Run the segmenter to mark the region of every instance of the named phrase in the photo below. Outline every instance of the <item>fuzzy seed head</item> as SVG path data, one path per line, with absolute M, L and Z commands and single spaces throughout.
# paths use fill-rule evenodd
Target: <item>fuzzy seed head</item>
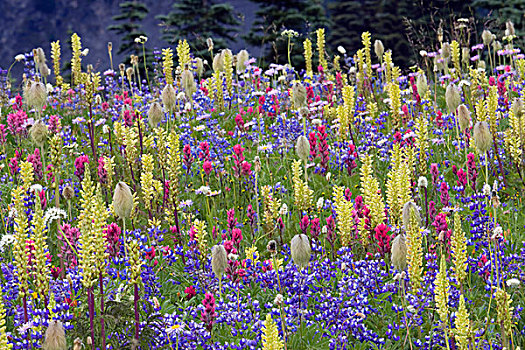
M 161 94 L 161 97 L 165 112 L 170 113 L 174 111 L 176 103 L 177 96 L 175 90 L 171 84 L 167 84 L 163 90 Z
M 43 83 L 39 82 L 33 82 L 29 85 L 26 96 L 26 100 L 27 104 L 39 111 L 41 110 L 45 103 L 47 98 L 47 91 Z
M 458 107 L 461 102 L 461 97 L 458 88 L 453 84 L 449 84 L 446 89 L 445 96 L 446 101 L 449 112 L 450 113 L 454 113 Z
M 485 46 L 486 46 L 490 45 L 493 39 L 492 34 L 489 30 L 484 30 L 482 33 L 482 39 Z
M 420 74 L 417 76 L 416 85 L 417 89 L 420 96 L 425 96 L 428 90 L 428 85 L 426 76 L 424 74 Z
M 215 245 L 212 249 L 212 257 L 211 261 L 212 269 L 214 273 L 217 278 L 220 278 L 224 272 L 228 264 L 226 251 L 223 245 Z
M 306 89 L 301 83 L 297 83 L 293 85 L 292 91 L 293 101 L 292 101 L 296 109 L 300 109 L 302 107 L 306 107 L 307 105 L 307 94 Z
M 384 52 L 384 46 L 381 40 L 375 40 L 374 45 L 374 50 L 377 57 L 380 58 L 383 56 Z
M 304 161 L 306 161 L 307 160 L 310 153 L 310 147 L 308 139 L 303 135 L 300 135 L 297 140 L 295 147 L 296 153 L 299 158 Z
M 45 350 L 67 350 L 67 344 L 63 325 L 61 321 L 51 321 L 45 333 L 45 339 L 42 348 Z
M 75 194 L 74 189 L 69 185 L 67 185 L 63 188 L 62 193 L 63 197 L 68 201 L 72 199 L 73 198 Z
M 196 58 L 195 62 L 196 64 L 196 71 L 198 76 L 201 77 L 204 72 L 204 64 L 202 59 L 200 58 Z
M 246 70 L 246 61 L 250 60 L 249 59 L 249 54 L 247 50 L 241 50 L 237 55 L 237 62 L 236 66 L 237 72 L 242 73 Z
M 465 104 L 461 104 L 458 108 L 458 121 L 461 131 L 464 131 L 471 126 L 471 114 L 468 108 Z
M 151 128 L 156 128 L 161 121 L 164 116 L 164 113 L 161 106 L 159 102 L 153 102 L 150 107 L 148 113 L 148 122 Z
M 474 127 L 473 136 L 475 143 L 476 147 L 481 154 L 483 154 L 489 150 L 492 145 L 492 138 L 489 126 L 487 122 L 483 121 L 481 122 L 477 122 Z
M 308 238 L 305 234 L 297 234 L 292 238 L 291 243 L 291 256 L 294 262 L 299 268 L 303 268 L 307 266 L 309 262 L 311 255 L 311 250 Z
M 116 185 L 113 198 L 113 206 L 114 210 L 118 217 L 122 219 L 129 218 L 133 207 L 133 196 L 129 187 L 126 183 L 121 181 Z
M 34 123 L 30 130 L 30 135 L 34 143 L 39 147 L 41 147 L 45 142 L 47 138 L 48 134 L 48 128 L 45 123 L 40 120 L 38 120 L 38 121 Z
M 402 215 L 403 223 L 405 230 L 408 230 L 410 224 L 410 220 L 412 213 L 415 215 L 416 220 L 418 224 L 418 226 L 420 225 L 421 221 L 419 210 L 415 203 L 411 201 L 407 202 L 406 202 L 403 208 Z
M 392 243 L 391 252 L 391 257 L 392 263 L 396 269 L 396 270 L 400 271 L 404 271 L 406 269 L 407 263 L 406 259 L 407 251 L 406 238 L 405 234 L 398 234 L 394 239 Z
M 184 70 L 182 73 L 181 78 L 181 85 L 185 93 L 187 98 L 189 99 L 192 97 L 193 93 L 197 90 L 194 78 L 192 72 L 188 70 Z

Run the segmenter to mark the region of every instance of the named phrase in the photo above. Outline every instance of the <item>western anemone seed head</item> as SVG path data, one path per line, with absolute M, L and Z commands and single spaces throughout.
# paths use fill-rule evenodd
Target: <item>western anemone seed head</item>
M 209 51 L 213 50 L 214 46 L 214 45 L 213 41 L 211 37 L 208 37 L 206 41 L 208 48 Z
M 451 48 L 449 43 L 447 42 L 446 42 L 442 44 L 441 51 L 442 49 L 441 55 L 444 59 L 448 59 L 450 57 L 451 53 Z
M 200 58 L 196 58 L 195 62 L 196 66 L 196 72 L 199 77 L 201 77 L 204 71 L 204 64 L 202 59 Z
M 458 108 L 458 121 L 461 131 L 465 131 L 471 124 L 471 114 L 468 108 L 465 104 L 461 104 Z
M 413 212 L 413 216 L 414 214 L 419 227 L 421 220 L 419 212 L 419 211 L 416 205 L 413 201 L 408 201 L 410 202 L 406 202 L 403 208 L 402 214 L 403 224 L 406 231 L 410 225 L 410 219 Z
M 421 175 L 418 179 L 418 187 L 422 187 L 427 188 L 428 184 L 428 181 L 426 177 L 422 176 Z
M 48 128 L 45 123 L 40 120 L 37 120 L 33 125 L 30 130 L 30 135 L 34 143 L 39 147 L 41 147 L 45 142 L 47 138 L 48 132 Z
M 489 46 L 493 39 L 492 34 L 489 30 L 484 30 L 482 33 L 482 39 L 485 46 Z
M 62 322 L 54 320 L 50 322 L 48 327 L 45 333 L 45 339 L 42 348 L 45 350 L 67 350 L 67 345 L 64 328 Z
M 81 350 L 82 346 L 82 342 L 80 338 L 77 337 L 74 341 L 73 350 Z
M 43 64 L 44 63 L 47 61 L 46 58 L 44 51 L 41 47 L 39 47 L 33 51 L 36 55 L 35 59 L 39 64 Z
M 378 58 L 382 58 L 382 57 L 384 53 L 384 46 L 381 40 L 375 40 L 374 45 L 374 49 L 375 53 Z
M 242 73 L 246 70 L 246 61 L 250 60 L 249 59 L 249 54 L 247 50 L 241 50 L 237 55 L 237 64 L 236 68 L 237 72 Z
M 151 128 L 156 128 L 161 121 L 164 116 L 164 113 L 161 106 L 159 102 L 153 102 L 150 107 L 148 113 L 148 122 Z
M 486 68 L 486 62 L 483 60 L 479 60 L 478 63 L 477 67 L 478 69 L 482 69 L 485 70 Z
M 220 278 L 224 272 L 228 264 L 226 251 L 223 245 L 215 245 L 212 249 L 212 257 L 211 261 L 212 269 L 214 273 L 217 278 Z
M 131 211 L 133 207 L 133 196 L 129 187 L 126 183 L 121 181 L 116 185 L 113 198 L 113 206 L 114 210 L 118 217 L 122 219 L 130 217 Z
M 304 135 L 300 135 L 297 140 L 296 143 L 295 147 L 296 153 L 301 160 L 305 161 L 307 160 L 310 153 L 310 145 L 308 140 Z
M 473 132 L 473 136 L 475 143 L 476 147 L 481 154 L 483 154 L 489 150 L 492 145 L 492 138 L 488 122 L 480 121 L 475 124 Z
M 453 84 L 449 84 L 446 89 L 445 96 L 447 106 L 449 110 L 449 114 L 455 112 L 461 102 L 461 97 L 458 88 Z
M 405 271 L 407 264 L 406 259 L 407 251 L 406 238 L 405 234 L 398 234 L 394 239 L 392 243 L 391 252 L 391 261 L 395 268 L 399 271 Z
M 525 107 L 522 99 L 518 98 L 515 98 L 512 104 L 512 108 L 511 106 L 514 115 L 519 118 L 523 115 Z
M 421 97 L 425 96 L 428 90 L 428 85 L 426 76 L 423 74 L 419 74 L 417 77 L 416 81 L 416 85 L 418 92 Z
M 515 30 L 513 22 L 510 20 L 509 19 L 506 23 L 506 33 L 505 31 L 506 36 L 514 36 L 515 34 Z
M 163 102 L 164 109 L 167 113 L 171 113 L 174 111 L 176 103 L 176 98 L 177 98 L 175 90 L 171 84 L 167 84 L 163 90 L 161 94 L 162 104 Z
M 39 111 L 41 110 L 45 103 L 47 98 L 47 91 L 43 83 L 39 82 L 32 81 L 29 86 L 26 94 L 27 98 L 26 103 Z
M 192 72 L 188 70 L 184 70 L 182 73 L 181 78 L 181 85 L 185 93 L 187 98 L 190 99 L 193 95 L 193 93 L 197 90 L 193 74 Z
M 470 54 L 470 49 L 467 47 L 463 47 L 462 50 L 462 61 L 463 63 L 468 65 L 469 64 Z
M 221 53 L 217 53 L 219 54 L 216 54 L 213 60 L 212 67 L 214 71 L 215 72 L 219 72 L 224 71 L 224 55 Z
M 270 240 L 267 245 L 267 251 L 271 254 L 273 255 L 276 254 L 277 246 L 277 244 L 275 240 Z
M 308 238 L 305 234 L 297 234 L 292 238 L 291 243 L 291 256 L 295 264 L 300 268 L 306 267 L 308 265 L 311 255 L 311 250 Z
M 295 83 L 292 88 L 293 103 L 296 109 L 300 109 L 302 107 L 306 107 L 307 103 L 307 95 L 306 88 L 300 83 Z
M 63 197 L 68 201 L 72 199 L 74 197 L 75 193 L 73 188 L 68 184 L 63 188 L 62 193 Z

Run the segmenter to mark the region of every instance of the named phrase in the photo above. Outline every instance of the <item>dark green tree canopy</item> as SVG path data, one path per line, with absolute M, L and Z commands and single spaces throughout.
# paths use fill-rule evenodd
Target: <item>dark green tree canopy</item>
M 288 38 L 281 35 L 282 31 L 286 29 L 296 31 L 300 35 L 292 39 L 292 55 L 291 59 L 294 67 L 300 67 L 304 65 L 303 50 L 303 41 L 308 37 L 315 38 L 315 31 L 319 28 L 324 28 L 328 31 L 331 23 L 327 17 L 322 0 L 250 0 L 260 5 L 259 9 L 256 13 L 256 18 L 253 24 L 251 31 L 245 36 L 245 40 L 250 44 L 261 48 L 261 53 L 256 55 L 262 58 L 266 63 L 270 62 L 287 63 Z M 315 40 L 312 41 L 315 46 Z
M 141 54 L 142 46 L 134 41 L 141 36 L 146 36 L 146 33 L 142 29 L 141 23 L 147 15 L 149 11 L 144 3 L 137 1 L 125 1 L 120 4 L 120 13 L 111 19 L 120 23 L 108 27 L 109 30 L 113 31 L 122 36 L 122 42 L 117 52 L 119 54 L 133 54 L 137 55 Z
M 227 3 L 221 3 L 211 0 L 180 0 L 174 2 L 172 11 L 167 15 L 158 16 L 157 18 L 161 20 L 162 32 L 162 39 L 171 44 L 176 44 L 180 40 L 186 39 L 194 54 L 199 57 L 203 57 L 207 56 L 208 47 L 206 43 L 207 38 L 212 38 L 216 49 L 226 48 L 229 42 L 234 42 L 236 39 L 237 28 L 240 22 L 231 5 Z

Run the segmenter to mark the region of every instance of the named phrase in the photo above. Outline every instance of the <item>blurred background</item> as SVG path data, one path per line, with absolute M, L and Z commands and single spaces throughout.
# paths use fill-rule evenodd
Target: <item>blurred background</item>
M 116 0 L 0 0 L 0 67 L 6 69 L 13 63 L 15 55 L 28 52 L 37 47 L 42 47 L 49 58 L 50 42 L 60 40 L 62 47 L 62 63 L 70 59 L 69 38 L 74 31 L 82 38 L 82 48 L 89 48 L 89 55 L 82 61 L 100 70 L 109 68 L 107 42 L 113 42 L 114 63 L 129 60 L 130 53 L 142 56 L 142 46 L 134 41 L 141 35 L 149 38 L 145 46 L 150 57 L 155 48 L 174 47 L 181 38 L 187 38 L 194 54 L 210 61 L 206 38 L 213 37 L 215 54 L 221 48 L 229 47 L 235 52 L 245 47 L 263 66 L 269 62 L 287 63 L 287 39 L 280 34 L 285 29 L 292 29 L 299 34 L 292 41 L 292 60 L 294 65 L 302 66 L 302 43 L 306 37 L 315 37 L 315 29 L 322 27 L 326 28 L 328 50 L 334 52 L 341 45 L 350 56 L 361 46 L 361 32 L 371 31 L 372 40 L 381 39 L 386 49 L 392 49 L 395 64 L 406 68 L 416 63 L 420 50 L 437 51 L 437 30 L 442 27 L 445 42 L 461 34 L 463 42 L 473 45 L 482 41 L 478 36 L 485 27 L 496 33 L 505 30 L 505 20 L 513 21 L 517 37 L 515 43 L 521 46 L 525 32 L 525 0 L 324 0 L 177 0 L 120 1 Z M 457 22 L 460 17 L 468 20 Z

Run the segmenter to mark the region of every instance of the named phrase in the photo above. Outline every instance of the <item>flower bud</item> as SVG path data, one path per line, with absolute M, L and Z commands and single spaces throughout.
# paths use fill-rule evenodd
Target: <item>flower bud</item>
M 48 128 L 45 123 L 40 120 L 39 120 L 34 123 L 29 132 L 32 139 L 35 144 L 39 147 L 41 147 L 45 142 L 47 138 L 48 134 Z
M 489 150 L 492 145 L 492 138 L 488 123 L 484 121 L 476 123 L 474 127 L 473 136 L 475 143 L 476 147 L 481 154 L 483 154 Z
M 407 249 L 406 242 L 406 238 L 405 234 L 398 234 L 394 239 L 392 243 L 391 252 L 391 260 L 393 264 L 397 271 L 405 271 L 407 263 L 406 260 Z
M 450 57 L 451 53 L 451 48 L 449 43 L 447 42 L 446 42 L 442 44 L 441 51 L 442 49 L 441 54 L 442 58 L 446 59 Z
M 305 234 L 297 234 L 292 238 L 291 243 L 291 256 L 293 261 L 299 268 L 303 268 L 307 266 L 309 262 L 311 255 L 311 250 L 308 238 Z
M 299 158 L 304 161 L 306 161 L 307 160 L 310 153 L 310 147 L 308 139 L 303 135 L 300 135 L 297 140 L 295 147 L 296 153 Z
M 161 121 L 164 116 L 164 113 L 161 106 L 159 102 L 153 102 L 150 107 L 148 113 L 148 122 L 151 128 L 156 128 Z
M 48 327 L 45 333 L 45 339 L 42 348 L 45 350 L 67 350 L 67 345 L 64 328 L 62 322 L 54 320 L 50 322 Z
M 465 104 L 461 104 L 458 108 L 458 120 L 459 126 L 461 131 L 464 131 L 471 126 L 471 114 L 469 110 Z
M 73 350 L 81 350 L 82 346 L 82 342 L 80 338 L 77 337 L 74 341 Z
M 449 112 L 450 113 L 454 113 L 458 107 L 461 102 L 461 97 L 458 88 L 453 84 L 449 84 L 446 89 L 445 96 L 446 102 Z
M 122 219 L 130 217 L 131 211 L 133 207 L 133 196 L 129 187 L 126 183 L 121 181 L 116 185 L 113 198 L 113 206 L 114 210 L 118 217 Z
M 228 264 L 226 251 L 223 245 L 215 245 L 212 249 L 212 257 L 211 261 L 212 269 L 214 273 L 217 278 L 220 278 L 224 272 Z
M 374 45 L 374 49 L 375 53 L 378 58 L 382 58 L 382 57 L 384 53 L 384 46 L 381 40 L 375 40 Z
M 167 84 L 163 90 L 161 94 L 161 97 L 165 112 L 169 113 L 173 113 L 176 103 L 176 94 L 175 90 L 171 84 Z

